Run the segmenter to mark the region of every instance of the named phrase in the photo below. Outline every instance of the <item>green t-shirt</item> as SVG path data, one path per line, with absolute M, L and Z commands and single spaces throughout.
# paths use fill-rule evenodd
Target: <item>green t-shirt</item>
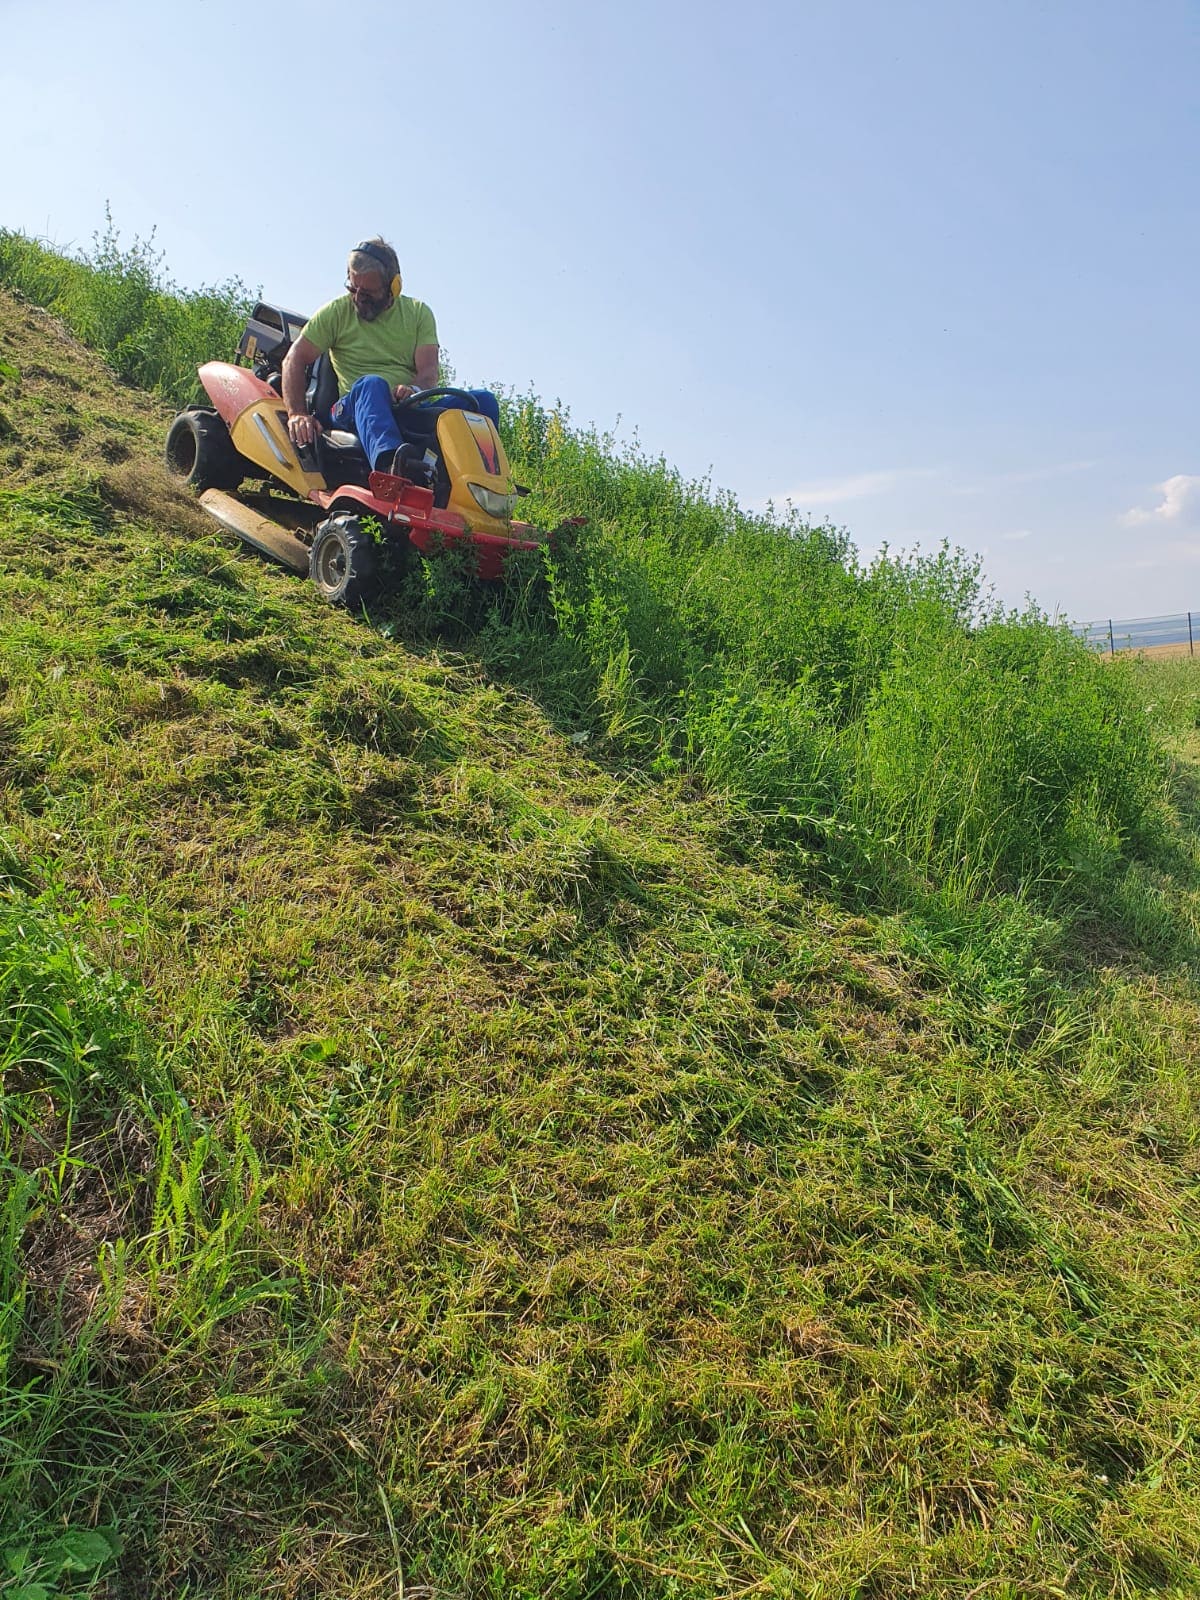
M 416 381 L 415 352 L 419 346 L 438 344 L 436 326 L 432 310 L 421 301 L 402 295 L 378 319 L 369 322 L 359 319 L 349 296 L 342 296 L 321 307 L 308 321 L 301 332 L 321 353 L 329 353 L 338 382 L 340 395 L 345 395 L 358 378 L 372 374 L 385 378 L 392 386 Z

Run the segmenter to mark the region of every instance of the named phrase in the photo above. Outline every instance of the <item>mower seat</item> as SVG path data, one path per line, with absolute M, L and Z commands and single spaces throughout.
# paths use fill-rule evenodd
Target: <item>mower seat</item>
M 323 429 L 316 449 L 322 472 L 328 481 L 335 484 L 354 483 L 366 487 L 371 467 L 357 435 L 347 430 L 334 429 L 329 426 L 330 411 L 338 396 L 337 378 L 328 356 L 323 354 L 312 365 L 306 392 L 308 411 L 320 421 Z
M 317 417 L 323 428 L 327 428 L 331 409 L 338 398 L 338 382 L 332 364 L 327 355 L 321 354 L 312 365 L 306 392 L 307 407 L 310 414 Z

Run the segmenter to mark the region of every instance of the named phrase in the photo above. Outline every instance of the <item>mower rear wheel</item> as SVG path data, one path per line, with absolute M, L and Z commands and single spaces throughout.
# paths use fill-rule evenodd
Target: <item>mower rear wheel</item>
M 355 515 L 343 513 L 330 518 L 317 528 L 310 554 L 310 575 L 323 598 L 330 603 L 358 610 L 374 595 L 378 586 L 378 559 L 375 544 L 363 519 Z
M 245 464 L 234 447 L 225 423 L 215 411 L 193 409 L 179 413 L 168 432 L 165 451 L 167 467 L 171 474 L 200 492 L 213 488 L 232 492 L 239 486 L 245 475 Z

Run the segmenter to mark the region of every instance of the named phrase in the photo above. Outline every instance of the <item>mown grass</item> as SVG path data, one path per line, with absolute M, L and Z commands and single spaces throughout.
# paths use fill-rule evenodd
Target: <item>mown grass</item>
M 4 1122 L 12 1201 L 5 1311 L 3 1551 L 28 1551 L 63 1588 L 185 1595 L 792 1596 L 1190 1595 L 1200 1583 L 1196 1411 L 1195 683 L 1179 665 L 1092 668 L 1037 617 L 973 626 L 979 575 L 957 556 L 859 569 L 836 532 L 753 524 L 732 505 L 514 400 L 507 424 L 546 515 L 592 496 L 593 528 L 577 555 L 485 598 L 442 568 L 365 622 L 322 610 L 306 586 L 243 556 L 177 499 L 145 458 L 156 418 L 46 322 L 0 299 L 0 407 L 13 426 L 0 500 L 0 820 L 7 849 Z M 87 1570 L 52 1574 L 64 1529 L 108 1541 Z M 63 1061 L 45 1042 L 62 993 Z M 97 441 L 120 434 L 131 454 L 110 464 Z M 75 441 L 56 433 L 64 398 L 75 407 Z M 954 791 L 974 771 L 979 804 Z

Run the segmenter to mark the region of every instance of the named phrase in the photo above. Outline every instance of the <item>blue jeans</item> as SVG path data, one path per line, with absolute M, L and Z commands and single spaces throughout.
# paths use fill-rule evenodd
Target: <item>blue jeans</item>
M 392 408 L 392 391 L 387 381 L 379 376 L 366 376 L 356 381 L 346 394 L 331 407 L 330 419 L 334 427 L 348 429 L 358 436 L 373 468 L 403 442 Z M 478 410 L 498 425 L 499 407 L 495 395 L 485 390 L 466 390 L 475 401 Z

